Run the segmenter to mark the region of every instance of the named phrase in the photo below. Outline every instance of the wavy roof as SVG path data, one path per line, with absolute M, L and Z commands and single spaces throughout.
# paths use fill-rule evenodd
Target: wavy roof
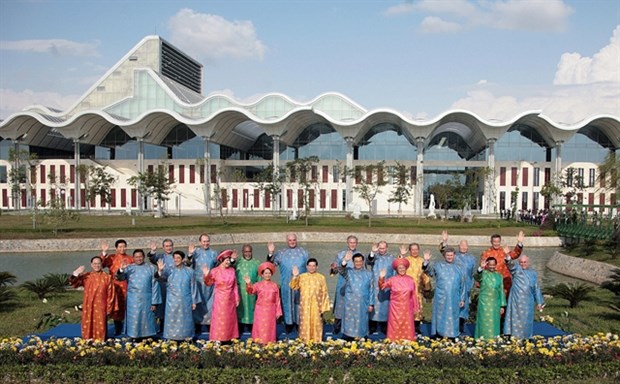
M 468 110 L 449 110 L 432 119 L 424 121 L 411 118 L 398 111 L 386 108 L 367 110 L 341 93 L 324 93 L 307 102 L 299 102 L 279 93 L 270 93 L 251 103 L 243 103 L 222 94 L 216 94 L 205 97 L 160 74 L 153 63 L 142 64 L 134 59 L 157 43 L 158 36 L 149 36 L 144 39 L 96 83 L 88 91 L 73 107 L 66 111 L 60 111 L 38 105 L 32 106 L 10 116 L 0 123 L 0 137 L 38 146 L 56 145 L 47 136 L 62 136 L 68 141 L 76 139 L 92 145 L 101 145 L 110 131 L 118 126 L 131 138 L 140 138 L 157 145 L 161 144 L 171 130 L 181 124 L 186 126 L 198 136 L 208 138 L 213 142 L 244 150 L 248 149 L 262 134 L 277 135 L 284 144 L 291 145 L 308 126 L 321 123 L 330 126 L 345 138 L 351 138 L 355 144 L 363 141 L 371 129 L 381 124 L 397 126 L 412 144 L 422 140 L 428 145 L 436 136 L 450 132 L 461 136 L 475 152 L 482 150 L 489 140 L 496 139 L 514 128 L 535 130 L 542 144 L 552 148 L 557 142 L 564 142 L 578 132 L 585 134 L 607 148 L 616 149 L 620 147 L 620 117 L 608 115 L 596 115 L 570 126 L 553 121 L 538 110 L 525 111 L 506 121 L 486 120 Z M 124 89 L 118 89 L 120 84 L 132 84 Z

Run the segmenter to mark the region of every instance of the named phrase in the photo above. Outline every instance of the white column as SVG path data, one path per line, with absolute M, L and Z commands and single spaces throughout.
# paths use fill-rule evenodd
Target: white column
M 144 175 L 144 138 L 137 138 L 138 148 L 138 171 L 140 175 Z M 144 209 L 144 198 L 141 192 L 141 185 L 139 185 L 137 191 L 137 200 L 139 211 L 142 213 Z
M 18 138 L 14 142 L 14 165 L 13 163 L 14 171 L 14 175 L 18 178 L 15 180 L 17 183 L 17 189 L 16 193 L 12 193 L 12 199 L 14 206 L 13 208 L 16 210 L 20 210 L 21 206 L 21 201 L 20 197 L 21 193 L 21 184 L 19 175 L 20 159 L 20 143 Z M 28 200 L 28 195 L 30 188 L 26 188 L 27 192 L 27 198 Z M 31 172 L 28 169 L 26 173 L 27 175 Z
M 74 187 L 75 193 L 74 205 L 74 209 L 79 210 L 81 205 L 80 186 L 81 182 L 80 175 L 80 139 L 74 139 L 74 154 L 75 176 L 75 183 Z
M 346 193 L 345 197 L 346 201 L 346 211 L 348 212 L 352 211 L 351 203 L 352 199 L 352 195 L 353 181 L 352 172 L 354 171 L 353 166 L 353 137 L 344 137 L 347 145 L 345 178 L 346 186 Z
M 416 183 L 414 201 L 414 210 L 415 214 L 419 215 L 423 215 L 424 211 L 423 201 L 424 179 L 424 168 L 423 170 L 424 153 L 423 155 L 425 139 L 422 137 L 415 138 L 417 150 L 416 165 Z
M 562 149 L 563 141 L 557 141 L 555 146 L 556 156 L 555 160 L 554 177 L 554 181 L 555 185 L 561 188 L 562 174 L 562 153 L 561 155 Z M 555 196 L 554 199 L 553 204 L 561 204 L 561 196 Z
M 495 160 L 494 145 L 496 141 L 495 137 L 487 140 L 488 152 L 487 165 L 489 172 L 486 177 L 484 188 L 485 207 L 485 211 L 481 212 L 484 214 L 492 214 L 496 212 L 496 204 L 495 187 L 494 189 L 496 172 L 495 167 Z
M 272 135 L 273 145 L 272 162 L 273 170 L 273 174 L 272 176 L 274 181 L 280 177 L 280 159 L 279 155 L 280 149 L 280 144 L 279 135 Z M 280 210 L 280 199 L 276 196 L 269 196 L 272 200 L 272 209 L 276 212 Z M 285 196 L 285 191 L 282 187 L 280 194 L 280 196 Z
M 210 150 L 209 146 L 210 142 L 210 138 L 203 135 L 204 151 L 204 162 L 205 166 L 204 175 L 205 183 L 204 187 L 205 195 L 205 207 L 207 215 L 211 215 L 211 189 L 210 184 L 211 184 L 210 180 L 211 176 L 210 163 L 211 158 L 210 155 Z

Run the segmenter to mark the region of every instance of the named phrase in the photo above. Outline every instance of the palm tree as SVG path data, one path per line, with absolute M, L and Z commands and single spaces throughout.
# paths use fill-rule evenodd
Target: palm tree
M 589 293 L 595 289 L 593 287 L 583 284 L 584 283 L 572 284 L 561 283 L 554 286 L 549 287 L 545 290 L 545 294 L 547 294 L 565 299 L 569 301 L 569 307 L 573 308 L 577 307 L 580 302 L 586 300 L 590 298 Z
M 613 269 L 613 273 L 610 277 L 610 279 L 602 283 L 601 287 L 610 291 L 614 293 L 616 302 L 619 306 L 612 306 L 615 310 L 620 311 L 620 269 Z
M 54 282 L 42 277 L 37 279 L 33 281 L 28 281 L 22 284 L 21 287 L 24 290 L 29 291 L 37 295 L 39 300 L 43 300 L 52 293 L 57 292 L 57 288 Z
M 12 285 L 17 281 L 16 276 L 11 273 L 7 271 L 0 271 L 0 287 L 3 287 L 8 285 Z
M 0 271 L 0 304 L 4 305 L 10 301 L 15 300 L 17 296 L 14 289 L 12 287 L 8 287 L 8 285 L 13 285 L 16 281 L 16 276 L 7 271 Z
M 65 292 L 68 285 L 69 274 L 65 273 L 47 273 L 42 277 L 51 283 L 56 289 L 56 292 Z

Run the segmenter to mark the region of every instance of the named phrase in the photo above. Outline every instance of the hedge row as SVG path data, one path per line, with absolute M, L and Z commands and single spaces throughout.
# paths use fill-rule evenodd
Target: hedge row
M 620 380 L 620 361 L 613 362 L 518 369 L 445 369 L 433 368 L 395 369 L 390 370 L 362 368 L 323 370 L 307 370 L 265 369 L 256 370 L 244 369 L 197 369 L 143 368 L 111 366 L 102 366 L 86 367 L 78 365 L 64 364 L 38 365 L 34 364 L 18 365 L 10 364 L 0 365 L 0 383 L 43 383 L 82 384 L 86 382 L 109 383 L 191 383 L 241 384 L 296 383 L 302 384 L 339 383 L 363 384 L 380 382 L 399 383 L 480 384 L 529 383 L 583 383 L 596 382 L 600 384 L 615 383 Z

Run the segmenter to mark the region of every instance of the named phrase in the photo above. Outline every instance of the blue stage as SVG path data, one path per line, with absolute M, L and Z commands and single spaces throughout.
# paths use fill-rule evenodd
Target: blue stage
M 80 324 L 62 324 L 41 334 L 35 335 L 46 341 L 51 338 L 73 338 L 80 337 L 81 333 Z M 551 337 L 566 335 L 567 333 L 546 322 L 534 322 L 534 335 L 538 335 L 546 338 Z M 293 339 L 297 338 L 297 332 L 293 332 L 289 334 L 284 333 L 284 325 L 278 324 L 277 328 L 278 340 Z M 334 335 L 332 325 L 326 324 L 324 327 L 324 340 L 330 337 L 335 338 L 343 337 L 341 334 Z M 464 333 L 460 336 L 473 336 L 475 328 L 475 324 L 466 324 Z M 430 336 L 430 323 L 423 323 L 421 326 L 422 336 Z M 376 333 L 369 336 L 370 340 L 383 340 L 386 336 L 382 333 Z M 209 334 L 205 331 L 198 336 L 198 339 L 208 340 Z M 250 337 L 250 333 L 246 332 L 241 335 L 240 340 L 245 340 Z M 108 330 L 108 334 L 113 336 L 114 330 L 113 325 L 109 325 Z M 125 335 L 120 335 L 115 338 L 121 338 L 126 337 Z

